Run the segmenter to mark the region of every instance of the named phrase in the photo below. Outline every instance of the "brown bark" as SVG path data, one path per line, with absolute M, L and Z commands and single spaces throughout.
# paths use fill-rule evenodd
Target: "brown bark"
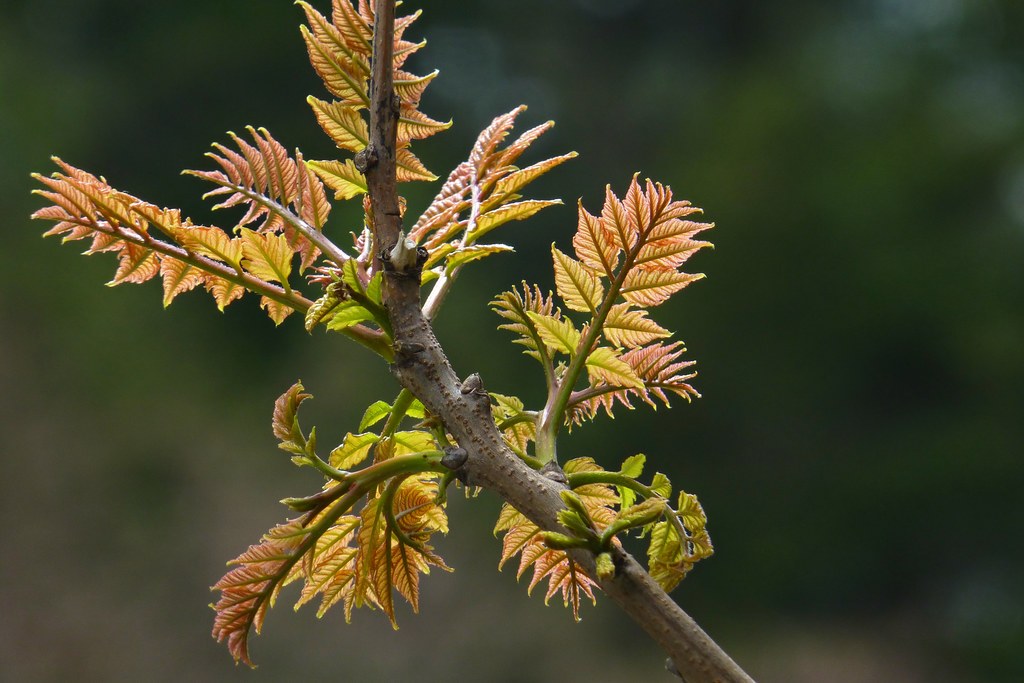
M 396 358 L 391 370 L 398 380 L 441 420 L 468 455 L 460 473 L 468 483 L 494 492 L 545 530 L 563 530 L 555 517 L 564 506 L 559 494 L 564 485 L 528 467 L 506 447 L 492 419 L 489 397 L 476 386 L 459 380 L 421 310 L 419 268 L 415 252 L 404 243 L 395 177 L 395 156 L 398 104 L 392 86 L 394 0 L 376 0 L 372 73 L 370 88 L 370 143 L 359 162 L 365 169 L 373 214 L 374 241 L 385 270 L 383 295 L 394 333 Z M 604 592 L 627 612 L 667 652 L 678 674 L 689 683 L 752 681 L 659 586 L 633 557 L 618 550 L 614 577 L 598 582 Z M 572 552 L 573 559 L 592 577 L 597 577 L 593 554 L 580 550 Z

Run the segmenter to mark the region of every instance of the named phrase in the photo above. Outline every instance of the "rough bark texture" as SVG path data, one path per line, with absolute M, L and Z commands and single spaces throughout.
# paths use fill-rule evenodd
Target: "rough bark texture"
M 532 469 L 507 449 L 492 419 L 489 398 L 477 381 L 460 382 L 421 310 L 419 265 L 404 243 L 395 180 L 395 142 L 399 107 L 393 91 L 392 72 L 394 0 L 376 0 L 371 98 L 370 144 L 363 157 L 374 219 L 373 232 L 385 270 L 383 294 L 394 332 L 396 359 L 391 370 L 401 384 L 410 391 L 433 413 L 438 416 L 468 455 L 460 473 L 466 482 L 494 492 L 545 530 L 563 530 L 555 517 L 564 506 L 558 492 L 565 486 Z M 627 612 L 668 654 L 678 673 L 687 683 L 752 681 L 658 585 L 632 556 L 617 550 L 615 577 L 598 583 L 604 592 Z M 571 557 L 591 576 L 596 577 L 595 558 L 590 552 L 574 551 Z

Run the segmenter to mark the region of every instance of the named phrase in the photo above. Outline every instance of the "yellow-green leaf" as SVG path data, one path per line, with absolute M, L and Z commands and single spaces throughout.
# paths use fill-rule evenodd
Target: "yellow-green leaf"
M 231 265 L 237 268 L 243 255 L 241 243 L 237 238 L 232 238 L 219 228 L 198 226 L 181 232 L 183 246 L 197 253 Z
M 358 428 L 362 431 L 377 423 L 385 417 L 390 414 L 392 408 L 391 405 L 382 400 L 378 400 L 369 406 L 364 413 Z
M 704 278 L 703 274 L 692 274 L 678 272 L 674 270 L 650 271 L 635 269 L 629 272 L 625 279 L 621 293 L 626 300 L 641 307 L 651 307 L 659 305 L 669 298 L 672 294 L 682 289 L 692 282 Z
M 374 433 L 362 433 L 358 434 L 348 433 L 342 443 L 330 452 L 330 465 L 338 469 L 346 470 L 360 463 L 366 459 L 370 449 L 380 438 Z
M 522 220 L 530 217 L 546 207 L 562 204 L 561 200 L 526 200 L 517 202 L 506 204 L 481 216 L 472 232 L 466 239 L 476 241 L 485 234 L 505 223 L 514 220 Z
M 653 491 L 659 495 L 667 499 L 671 496 L 672 486 L 670 481 L 667 476 L 660 472 L 656 472 L 649 487 Z
M 633 309 L 631 304 L 627 302 L 614 305 L 610 310 L 603 327 L 603 331 L 608 341 L 616 346 L 632 348 L 639 347 L 661 338 L 669 337 L 672 333 L 648 318 L 646 309 Z
M 552 245 L 552 250 L 556 290 L 568 308 L 577 311 L 595 313 L 600 306 L 604 297 L 604 288 L 598 277 L 585 268 L 583 264 L 562 252 Z
M 586 362 L 587 368 L 592 380 L 596 379 L 609 385 L 642 389 L 644 388 L 644 384 L 629 365 L 620 359 L 617 352 L 613 349 L 608 347 L 599 347 L 588 356 Z
M 515 251 L 513 247 L 502 244 L 485 244 L 481 245 L 473 244 L 452 251 L 447 257 L 445 268 L 449 275 L 456 269 L 467 263 L 484 258 L 495 253 Z
M 549 349 L 570 355 L 574 354 L 580 341 L 580 333 L 570 320 L 552 315 L 539 314 L 532 311 L 526 311 L 526 314 L 534 324 L 541 339 Z
M 356 169 L 353 161 L 349 159 L 344 162 L 332 161 L 306 161 L 307 166 L 315 172 L 328 187 L 335 191 L 335 198 L 345 200 L 367 192 L 367 185 L 365 176 Z
M 367 146 L 368 136 L 368 130 L 367 125 L 359 110 L 354 106 L 341 102 L 327 102 L 311 96 L 306 99 L 312 108 L 321 127 L 335 143 L 339 148 L 354 152 L 359 152 Z
M 522 169 L 517 170 L 501 178 L 495 186 L 494 194 L 512 194 L 517 192 L 526 185 L 553 168 L 568 160 L 578 156 L 576 152 L 569 153 L 542 161 Z
M 259 233 L 243 227 L 239 232 L 244 260 L 243 266 L 251 274 L 264 280 L 286 284 L 291 272 L 293 251 L 285 235 L 277 234 Z

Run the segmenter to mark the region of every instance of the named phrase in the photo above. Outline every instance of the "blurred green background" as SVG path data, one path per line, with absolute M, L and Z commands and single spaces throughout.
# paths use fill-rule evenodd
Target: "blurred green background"
M 699 360 L 701 401 L 656 413 L 641 409 L 572 433 L 561 452 L 593 456 L 610 468 L 638 450 L 704 502 L 718 554 L 695 570 L 674 595 L 759 681 L 1024 681 L 1024 5 L 1016 0 L 565 1 L 429 3 L 411 35 L 431 42 L 411 66 L 420 73 L 441 68 L 422 109 L 456 125 L 417 149 L 429 167 L 443 177 L 493 116 L 525 101 L 524 124 L 559 121 L 530 159 L 574 149 L 581 155 L 536 185 L 533 197 L 563 196 L 567 203 L 503 233 L 519 250 L 465 272 L 437 327 L 459 373 L 480 371 L 492 390 L 539 399 L 541 376 L 502 332 L 485 302 L 523 277 L 551 286 L 549 243 L 569 248 L 577 197 L 598 211 L 605 182 L 621 193 L 635 170 L 670 184 L 719 225 L 692 267 L 709 275 L 656 313 Z M 453 531 L 439 549 L 458 571 L 426 579 L 421 616 L 401 613 L 398 633 L 377 613 L 362 612 L 347 626 L 339 609 L 318 623 L 311 608 L 293 614 L 287 593 L 253 646 L 259 670 L 239 669 L 209 637 L 211 585 L 235 555 L 287 512 L 275 501 L 319 486 L 276 449 L 268 426 L 273 399 L 299 377 L 316 396 L 307 418 L 329 443 L 354 427 L 365 404 L 396 392 L 385 368 L 340 337 L 307 336 L 296 318 L 276 330 L 248 297 L 219 315 L 206 294 L 190 293 L 163 312 L 158 283 L 105 289 L 114 261 L 40 239 L 29 172 L 51 172 L 51 153 L 107 177 L 113 186 L 227 226 L 235 216 L 210 216 L 200 181 L 177 175 L 181 168 L 206 168 L 205 145 L 247 124 L 262 125 L 312 159 L 332 155 L 303 99 L 324 91 L 306 61 L 297 8 L 287 1 L 195 0 L 175 2 L 9 0 L 0 6 L 0 210 L 6 236 L 0 255 L 0 679 L 14 681 L 292 681 L 362 680 L 597 681 L 667 680 L 660 652 L 607 600 L 584 610 L 581 625 L 496 569 L 499 544 L 489 533 L 498 505 L 492 496 L 452 501 Z M 339 239 L 359 220 L 352 207 L 337 207 L 332 221 Z M 410 211 L 422 211 L 436 187 L 409 189 Z

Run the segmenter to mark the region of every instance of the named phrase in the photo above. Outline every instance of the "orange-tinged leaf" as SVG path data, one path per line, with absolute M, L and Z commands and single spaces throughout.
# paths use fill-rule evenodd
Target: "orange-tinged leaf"
M 296 560 L 308 532 L 299 518 L 270 529 L 259 544 L 252 546 L 229 564 L 237 565 L 225 574 L 212 588 L 222 593 L 214 608 L 216 612 L 212 636 L 219 642 L 227 640 L 228 648 L 235 660 L 252 666 L 248 651 L 248 638 L 251 628 L 259 634 L 266 611 L 274 600 L 283 580 Z
M 536 525 L 506 503 L 500 513 L 494 532 L 505 531 L 499 569 L 516 554 L 521 554 L 516 577 L 521 577 L 529 567 L 533 567 L 534 571 L 527 590 L 531 592 L 543 579 L 548 578 L 548 585 L 545 596 L 545 602 L 561 591 L 564 604 L 572 609 L 574 617 L 578 620 L 581 596 L 585 596 L 594 601 L 593 589 L 597 584 L 580 569 L 563 550 L 550 548 L 544 542 L 542 533 Z M 615 519 L 614 507 L 620 500 L 612 486 L 602 484 L 591 484 L 578 487 L 573 491 L 600 532 Z M 592 458 L 579 458 L 565 462 L 564 469 L 566 473 L 602 471 Z
M 266 296 L 262 296 L 260 300 L 260 305 L 267 313 L 275 325 L 280 325 L 295 309 L 288 305 L 270 298 Z
M 704 277 L 703 274 L 680 273 L 673 270 L 663 270 L 646 271 L 637 269 L 629 272 L 626 277 L 621 292 L 624 298 L 631 303 L 644 307 L 651 307 L 659 305 L 668 299 L 671 295 L 685 287 L 689 284 Z
M 409 476 L 398 489 L 394 497 L 393 508 L 400 529 L 408 535 L 439 532 L 448 533 L 448 519 L 444 508 L 437 503 L 438 483 L 435 473 Z
M 297 149 L 296 154 L 296 162 L 299 173 L 300 197 L 299 213 L 301 218 L 311 225 L 317 230 L 321 232 L 326 222 L 332 206 L 327 200 L 322 181 L 311 171 Z M 303 264 L 306 268 L 313 259 L 303 258 Z
M 142 283 L 154 277 L 159 273 L 160 265 L 157 255 L 149 249 L 130 243 L 125 243 L 119 252 L 119 266 L 113 280 L 109 281 L 108 286 L 114 286 L 124 283 Z
M 298 193 L 298 174 L 296 165 L 285 148 L 270 135 L 266 128 L 255 129 L 248 125 L 247 130 L 256 143 L 260 153 L 261 160 L 266 169 L 268 181 L 267 193 L 272 197 L 279 200 L 281 204 L 288 205 L 296 200 Z
M 499 562 L 499 571 L 504 564 L 518 553 L 521 552 L 526 545 L 539 534 L 539 528 L 531 522 L 522 518 L 525 520 L 511 527 L 506 533 L 502 540 L 502 551 L 501 558 Z
M 606 188 L 605 202 L 602 211 L 601 218 L 606 234 L 610 236 L 618 249 L 628 252 L 634 248 L 639 238 L 639 226 L 631 223 L 622 202 L 614 195 L 609 184 Z
M 577 311 L 595 313 L 600 306 L 605 295 L 604 288 L 599 279 L 585 268 L 583 264 L 565 254 L 552 245 L 552 249 L 556 290 L 568 308 Z
M 614 277 L 615 271 L 618 266 L 621 250 L 616 243 L 613 234 L 601 219 L 590 214 L 584 209 L 581 200 L 578 207 L 579 219 L 577 231 L 573 239 L 573 243 L 576 254 L 583 263 L 596 272 L 610 278 Z
M 366 106 L 369 102 L 366 92 L 367 88 L 366 81 L 368 73 L 368 58 L 353 52 L 345 43 L 344 38 L 326 19 L 304 2 L 300 4 L 306 12 L 310 27 L 301 26 L 300 30 L 306 45 L 311 64 L 330 92 L 344 102 Z
M 207 275 L 204 285 L 207 290 L 214 298 L 218 309 L 223 312 L 226 306 L 235 300 L 241 298 L 245 291 L 243 287 L 228 280 L 212 275 Z
M 396 179 L 398 182 L 421 181 L 431 182 L 437 179 L 437 176 L 430 172 L 414 154 L 407 148 L 400 148 L 396 150 Z
M 432 119 L 411 106 L 403 106 L 398 123 L 397 137 L 399 146 L 415 139 L 424 139 L 451 127 L 452 121 L 440 122 Z
M 272 421 L 272 428 L 274 435 L 279 441 L 296 443 L 305 440 L 298 423 L 297 413 L 301 403 L 313 396 L 305 391 L 301 381 L 297 381 L 285 392 L 275 400 Z
M 417 76 L 401 71 L 396 71 L 394 83 L 395 91 L 399 96 L 403 102 L 407 102 L 418 106 L 423 93 L 432 80 L 440 73 L 436 70 L 423 76 Z
M 640 396 L 647 402 L 653 406 L 651 396 L 655 396 L 668 406 L 667 390 L 689 400 L 701 396 L 687 381 L 696 376 L 696 372 L 688 371 L 696 362 L 680 359 L 687 349 L 680 341 L 670 344 L 658 343 L 629 350 L 622 355 L 622 360 L 626 362 L 642 380 L 648 391 Z
M 239 226 L 247 226 L 262 217 L 263 221 L 256 228 L 261 232 L 276 232 L 299 220 L 298 216 L 314 197 L 306 196 L 313 190 L 301 168 L 301 156 L 297 151 L 295 159 L 265 128 L 247 126 L 250 142 L 235 133 L 228 133 L 235 148 L 217 143 L 212 146 L 217 151 L 206 154 L 219 166 L 220 170 L 203 171 L 189 170 L 184 173 L 209 181 L 218 187 L 207 193 L 205 197 L 226 197 L 213 208 L 220 209 L 237 206 L 246 207 L 246 212 L 239 222 Z
M 639 252 L 634 262 L 636 267 L 646 270 L 673 270 L 679 267 L 695 253 L 699 250 L 712 246 L 710 242 L 694 240 L 676 235 L 655 241 L 646 242 Z M 686 222 L 694 226 L 705 226 L 701 229 L 711 228 L 710 224 L 705 224 Z M 682 220 L 672 222 L 683 224 Z
M 170 305 L 174 298 L 180 294 L 186 292 L 203 283 L 206 275 L 201 271 L 190 265 L 173 258 L 162 258 L 160 265 L 160 272 L 163 278 L 163 289 L 164 293 L 163 304 L 165 308 Z

